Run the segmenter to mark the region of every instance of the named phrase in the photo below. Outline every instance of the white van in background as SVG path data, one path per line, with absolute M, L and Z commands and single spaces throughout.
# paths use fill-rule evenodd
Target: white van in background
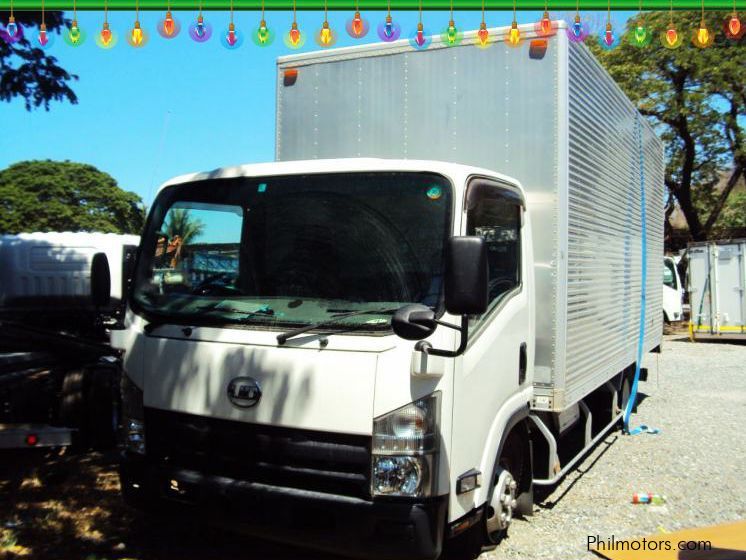
M 668 323 L 681 321 L 683 317 L 683 297 L 684 291 L 678 273 L 676 263 L 672 257 L 664 257 L 663 278 L 663 298 L 662 296 L 664 321 Z

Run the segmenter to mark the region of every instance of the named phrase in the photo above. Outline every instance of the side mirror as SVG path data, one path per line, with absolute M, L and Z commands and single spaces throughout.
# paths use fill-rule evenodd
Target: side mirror
M 447 311 L 454 315 L 479 315 L 484 313 L 488 306 L 488 289 L 489 273 L 486 244 L 483 238 L 478 236 L 457 236 L 449 239 L 446 249 L 445 282 L 445 306 Z
M 391 320 L 392 330 L 401 338 L 420 341 L 415 345 L 415 350 L 435 356 L 456 357 L 464 353 L 468 344 L 469 324 L 468 316 L 483 314 L 488 308 L 488 286 L 489 274 L 486 245 L 483 238 L 476 236 L 459 236 L 450 238 L 446 248 L 445 283 L 445 307 L 449 313 L 461 316 L 461 326 L 453 325 L 436 319 L 435 313 L 428 307 L 418 304 L 406 305 L 396 311 Z M 429 342 L 422 340 L 432 334 L 438 325 L 457 330 L 460 334 L 460 344 L 456 350 L 434 349 Z
M 108 259 L 105 253 L 96 253 L 92 258 L 90 285 L 91 287 L 91 297 L 93 304 L 96 308 L 103 308 L 109 305 L 111 297 L 111 276 Z
M 412 304 L 401 307 L 392 315 L 391 324 L 394 333 L 400 337 L 407 340 L 421 340 L 431 335 L 435 330 L 437 325 L 434 311 L 424 305 L 416 304 Z

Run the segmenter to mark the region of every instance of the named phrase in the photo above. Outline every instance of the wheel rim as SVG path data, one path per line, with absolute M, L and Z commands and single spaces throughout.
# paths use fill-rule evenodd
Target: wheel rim
M 514 511 L 517 505 L 516 494 L 517 484 L 510 472 L 506 470 L 502 470 L 495 485 L 490 503 L 490 508 L 489 515 L 486 520 L 488 534 L 503 532 L 507 530 L 512 520 Z

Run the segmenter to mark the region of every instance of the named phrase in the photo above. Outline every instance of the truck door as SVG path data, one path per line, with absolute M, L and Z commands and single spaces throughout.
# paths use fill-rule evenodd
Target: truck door
M 744 272 L 746 268 L 744 261 L 746 257 L 744 251 L 746 244 L 742 243 L 717 244 L 716 277 L 717 301 L 719 305 L 718 314 L 718 324 L 721 334 L 742 333 L 746 324 L 744 304 Z
M 682 296 L 681 287 L 675 263 L 673 259 L 669 257 L 664 257 L 663 280 L 663 297 L 662 295 L 664 317 L 665 321 L 670 322 L 681 320 L 682 310 Z
M 452 476 L 454 480 L 469 469 L 476 468 L 484 473 L 484 486 L 489 487 L 488 474 L 482 465 L 489 463 L 491 470 L 496 457 L 496 448 L 490 451 L 490 442 L 512 414 L 519 408 L 526 408 L 526 401 L 520 395 L 522 389 L 531 388 L 532 378 L 530 366 L 533 362 L 533 341 L 530 335 L 529 276 L 527 262 L 530 258 L 529 232 L 524 230 L 524 206 L 520 193 L 507 185 L 475 178 L 467 189 L 467 212 L 466 235 L 481 235 L 487 243 L 489 271 L 489 305 L 486 313 L 470 320 L 470 341 L 466 352 L 457 363 L 454 393 Z M 475 499 L 472 494 L 454 497 L 458 503 L 452 503 L 451 512 L 480 505 L 463 502 Z

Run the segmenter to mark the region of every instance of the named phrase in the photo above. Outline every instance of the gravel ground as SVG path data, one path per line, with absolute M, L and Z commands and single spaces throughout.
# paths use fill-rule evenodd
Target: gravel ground
M 509 536 L 497 549 L 483 554 L 480 560 L 597 558 L 586 549 L 588 535 L 598 535 L 601 539 L 635 537 L 746 518 L 746 439 L 740 429 L 746 419 L 746 345 L 692 343 L 667 339 L 662 356 L 649 359 L 650 379 L 639 387 L 644 397 L 631 421 L 633 426 L 643 423 L 661 429 L 659 435 L 622 436 L 617 432 L 607 437 L 559 486 L 534 507 L 533 517 L 515 521 Z M 245 559 L 306 560 L 331 560 L 330 555 L 292 548 L 203 527 L 188 527 L 149 520 L 126 508 L 119 498 L 115 454 L 53 455 L 14 454 L 0 454 L 0 559 L 161 560 Z M 669 499 L 664 506 L 631 505 L 631 495 L 635 491 L 661 493 Z
M 479 560 L 585 558 L 598 558 L 586 549 L 588 535 L 598 535 L 601 539 L 639 537 L 656 533 L 746 519 L 746 437 L 742 434 L 746 420 L 746 345 L 714 343 L 691 343 L 667 337 L 662 355 L 647 360 L 648 381 L 640 384 L 639 392 L 645 396 L 629 423 L 632 427 L 642 424 L 661 429 L 659 435 L 622 436 L 618 431 L 609 435 L 554 491 L 535 507 L 533 517 L 513 522 L 509 537 L 496 549 L 481 556 Z M 633 492 L 649 492 L 663 494 L 668 500 L 664 506 L 632 505 L 631 499 Z

